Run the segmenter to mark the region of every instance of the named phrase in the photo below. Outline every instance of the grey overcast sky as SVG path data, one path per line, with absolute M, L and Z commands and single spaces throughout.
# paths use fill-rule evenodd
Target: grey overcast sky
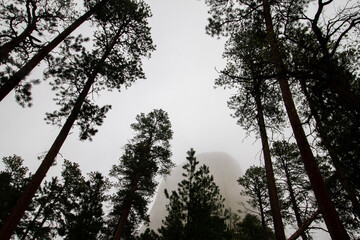
M 109 104 L 113 106 L 92 142 L 87 141 L 83 142 L 79 141 L 76 128 L 68 137 L 60 152 L 57 166 L 52 167 L 48 176 L 60 173 L 63 158 L 79 163 L 83 173 L 97 170 L 107 174 L 112 165 L 117 162 L 122 153 L 122 148 L 133 135 L 129 125 L 135 121 L 135 116 L 142 112 L 146 113 L 155 108 L 161 108 L 168 112 L 173 126 L 174 136 L 172 143 L 173 161 L 178 164 L 185 159 L 186 153 L 192 146 L 198 153 L 205 152 L 226 152 L 238 161 L 244 172 L 250 165 L 259 164 L 259 153 L 261 149 L 259 142 L 254 143 L 254 137 L 245 138 L 246 134 L 244 130 L 236 124 L 236 120 L 230 117 L 231 112 L 227 107 L 226 101 L 231 94 L 221 89 L 214 89 L 214 81 L 218 74 L 215 69 L 222 69 L 225 63 L 222 57 L 225 39 L 217 39 L 206 35 L 205 30 L 208 16 L 205 1 L 189 0 L 147 0 L 154 16 L 149 20 L 152 31 L 152 37 L 157 47 L 150 60 L 144 59 L 144 69 L 147 79 L 138 81 L 132 86 L 126 90 L 109 92 L 103 92 L 97 101 L 101 104 Z M 0 157 L 16 154 L 25 159 L 25 163 L 33 173 L 41 163 L 36 157 L 45 153 L 51 145 L 59 131 L 58 127 L 46 124 L 44 120 L 45 112 L 49 112 L 57 108 L 52 101 L 54 95 L 45 81 L 38 86 L 34 87 L 33 94 L 34 101 L 33 107 L 24 109 L 16 104 L 12 93 L 0 103 Z M 31 76 L 41 78 L 42 67 L 38 67 Z M 77 32 L 84 31 L 84 27 Z

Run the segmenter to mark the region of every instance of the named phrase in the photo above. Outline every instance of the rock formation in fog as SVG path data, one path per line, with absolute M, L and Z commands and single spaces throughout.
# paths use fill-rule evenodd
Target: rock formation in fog
M 247 200 L 245 198 L 240 196 L 241 187 L 237 184 L 237 179 L 243 175 L 240 164 L 227 154 L 220 152 L 214 153 L 204 153 L 196 155 L 196 157 L 199 162 L 198 167 L 204 164 L 209 166 L 210 174 L 214 176 L 214 181 L 219 186 L 221 194 L 225 199 L 224 205 L 226 209 L 230 208 L 232 212 L 242 211 L 242 216 L 245 215 L 245 210 L 243 206 L 240 202 L 244 204 Z M 150 211 L 150 229 L 157 230 L 161 225 L 163 220 L 167 214 L 166 209 L 167 200 L 164 193 L 164 189 L 167 189 L 169 193 L 177 188 L 178 183 L 183 180 L 182 172 L 184 174 L 184 170 L 182 167 L 185 162 L 184 163 L 174 168 L 169 176 L 160 183 L 158 192 L 154 201 L 153 206 Z

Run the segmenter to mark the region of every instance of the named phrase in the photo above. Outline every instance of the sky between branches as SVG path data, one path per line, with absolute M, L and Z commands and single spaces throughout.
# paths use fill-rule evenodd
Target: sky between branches
M 138 81 L 132 86 L 126 90 L 101 93 L 101 97 L 94 96 L 100 104 L 109 104 L 113 106 L 92 142 L 80 142 L 76 130 L 70 135 L 61 150 L 61 154 L 58 158 L 58 165 L 51 169 L 48 176 L 59 174 L 63 158 L 79 163 L 84 173 L 97 170 L 107 174 L 112 165 L 117 162 L 122 153 L 122 147 L 133 135 L 129 125 L 135 121 L 135 116 L 141 112 L 149 112 L 155 108 L 161 108 L 169 113 L 173 128 L 174 136 L 172 143 L 173 161 L 178 164 L 185 159 L 186 153 L 192 146 L 198 153 L 205 152 L 215 152 L 219 151 L 228 153 L 238 161 L 244 171 L 253 164 L 259 164 L 260 145 L 253 137 L 245 138 L 246 134 L 230 115 L 231 111 L 227 107 L 226 102 L 231 93 L 222 89 L 213 89 L 214 81 L 218 74 L 216 69 L 221 70 L 225 64 L 222 54 L 224 47 L 225 39 L 217 39 L 206 35 L 205 28 L 208 18 L 206 5 L 203 1 L 191 0 L 148 0 L 153 16 L 149 21 L 152 31 L 153 40 L 157 47 L 151 58 L 144 60 L 144 69 L 147 79 Z M 25 163 L 33 173 L 41 163 L 36 158 L 42 155 L 50 147 L 60 128 L 46 124 L 44 120 L 45 112 L 50 112 L 57 108 L 52 101 L 54 95 L 47 82 L 42 82 L 40 86 L 35 86 L 33 92 L 33 107 L 24 109 L 17 105 L 12 94 L 6 97 L 0 104 L 0 157 L 16 154 L 25 159 Z M 35 69 L 30 77 L 42 79 L 43 64 Z M 75 34 L 85 31 L 85 27 L 81 27 Z

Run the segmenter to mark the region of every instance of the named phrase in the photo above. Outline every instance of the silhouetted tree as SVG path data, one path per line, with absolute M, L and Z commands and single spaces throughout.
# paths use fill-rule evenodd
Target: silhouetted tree
M 7 157 L 3 157 L 2 161 L 4 165 L 4 169 L 0 173 L 0 179 L 1 189 L 2 193 L 0 197 L 0 225 L 3 225 L 11 211 L 17 200 L 21 194 L 29 180 L 30 174 L 27 167 L 23 165 L 24 160 L 20 156 L 14 155 Z M 29 219 L 29 215 L 27 212 L 16 230 L 16 235 L 20 236 L 26 227 L 26 223 Z M 27 208 L 27 210 L 31 210 L 34 206 L 32 205 Z
M 173 191 L 170 196 L 165 190 L 166 196 L 170 201 L 167 207 L 168 214 L 163 222 L 163 226 L 159 230 L 162 239 L 221 239 L 224 235 L 226 228 L 224 216 L 223 202 L 224 200 L 221 195 L 218 187 L 215 183 L 212 175 L 210 175 L 209 169 L 205 164 L 197 169 L 198 162 L 195 157 L 195 152 L 192 148 L 188 153 L 187 162 L 183 167 L 186 172 L 182 175 L 186 178 L 179 183 L 177 191 Z
M 170 141 L 172 138 L 171 124 L 167 112 L 161 110 L 155 110 L 145 115 L 144 113 L 140 114 L 136 117 L 137 122 L 132 124 L 131 127 L 135 131 L 135 135 L 124 148 L 124 153 L 120 159 L 119 165 L 113 165 L 110 175 L 117 178 L 116 189 L 116 194 L 112 197 L 113 207 L 110 213 L 110 218 L 109 229 L 113 235 L 113 239 L 128 238 L 133 235 L 139 223 L 143 221 L 148 221 L 147 207 L 155 191 L 157 184 L 155 180 L 155 176 L 166 176 L 174 165 L 170 158 L 172 154 L 170 148 Z
M 243 186 L 245 188 L 241 192 L 241 196 L 248 196 L 251 198 L 246 202 L 253 208 L 257 210 L 261 220 L 261 225 L 264 232 L 268 227 L 270 221 L 271 213 L 269 200 L 266 179 L 266 175 L 264 167 L 250 166 L 252 167 L 248 168 L 243 177 L 240 177 L 238 180 L 239 185 Z
M 244 218 L 239 224 L 239 227 L 238 238 L 235 239 L 242 240 L 255 240 L 259 239 L 268 240 L 274 240 L 276 239 L 274 234 L 271 230 L 271 229 L 267 228 L 264 230 L 262 225 L 258 218 L 255 215 L 247 214 Z
M 357 137 L 360 128 L 358 118 L 358 100 L 359 96 L 358 73 L 359 60 L 357 56 L 358 44 L 356 40 L 356 27 L 359 23 L 359 7 L 355 2 L 349 1 L 339 4 L 333 1 L 318 1 L 318 8 L 313 19 L 303 12 L 302 20 L 308 24 L 296 24 L 296 28 L 287 28 L 284 38 L 289 42 L 288 51 L 291 55 L 291 64 L 287 63 L 289 73 L 297 79 L 306 99 L 301 103 L 310 109 L 305 110 L 304 119 L 314 119 L 315 130 L 321 147 L 328 152 L 341 183 L 356 215 L 360 216 L 360 206 L 356 190 L 359 180 L 355 179 L 359 175 L 354 173 L 359 171 L 360 167 L 357 160 L 360 144 Z M 330 15 L 326 10 L 336 6 L 336 11 Z
M 141 1 L 135 2 L 129 0 L 115 3 L 104 12 L 99 20 L 100 30 L 95 33 L 96 39 L 96 47 L 92 53 L 87 53 L 83 48 L 79 49 L 80 55 L 70 57 L 79 63 L 75 64 L 66 56 L 57 60 L 62 65 L 58 65 L 56 69 L 51 70 L 53 75 L 58 83 L 62 83 L 60 88 L 65 86 L 67 82 L 71 88 L 66 91 L 60 91 L 58 104 L 62 106 L 61 110 L 49 116 L 49 118 L 60 119 L 58 118 L 67 117 L 67 119 L 53 144 L 41 164 L 38 170 L 33 176 L 21 198 L 19 199 L 7 221 L 1 228 L 0 233 L 5 239 L 9 239 L 13 231 L 23 215 L 25 210 L 52 164 L 75 121 L 82 127 L 82 139 L 85 139 L 95 134 L 96 130 L 92 127 L 92 120 L 95 124 L 100 125 L 105 114 L 109 110 L 109 106 L 100 108 L 94 104 L 91 104 L 91 100 L 87 96 L 93 86 L 95 91 L 104 88 L 115 88 L 119 89 L 123 85 L 129 86 L 136 79 L 144 77 L 141 67 L 141 61 L 143 56 L 149 56 L 149 52 L 154 49 L 150 35 L 150 30 L 148 26 L 147 19 L 150 15 L 150 11 L 147 5 Z
M 289 143 L 285 141 L 277 141 L 273 143 L 271 150 L 272 156 L 276 159 L 275 166 L 275 171 L 278 177 L 278 181 L 279 187 L 283 189 L 286 193 L 284 199 L 285 205 L 291 208 L 295 217 L 297 227 L 300 228 L 305 220 L 311 216 L 317 209 L 316 200 L 313 198 L 310 184 L 302 163 L 299 151 L 295 143 Z M 301 235 L 303 239 L 308 239 L 306 232 Z M 290 218 L 290 223 L 293 222 L 294 218 Z
M 56 235 L 57 231 L 56 227 L 59 219 L 61 218 L 60 213 L 60 208 L 59 200 L 63 193 L 64 186 L 59 182 L 57 177 L 53 177 L 50 182 L 45 181 L 42 187 L 38 191 L 34 200 L 37 207 L 30 214 L 31 219 L 26 226 L 26 230 L 24 232 L 21 236 L 21 240 L 30 239 L 52 239 Z
M 355 75 L 349 67 L 349 61 L 353 57 L 354 51 L 357 46 L 352 43 L 348 44 L 351 41 L 356 41 L 358 37 L 357 29 L 360 24 L 360 7 L 358 3 L 348 0 L 343 3 L 343 5 L 337 6 L 334 0 L 327 1 L 317 0 L 317 10 L 313 18 L 308 17 L 304 12 L 303 16 L 311 27 L 311 31 L 317 41 L 316 47 L 319 52 L 318 57 L 318 61 L 314 61 L 318 70 L 326 76 L 322 80 L 322 87 L 332 90 L 333 93 L 339 96 L 338 103 L 344 104 L 359 116 L 360 112 L 360 100 L 359 95 L 358 80 Z M 332 18 L 326 17 L 326 8 L 330 6 L 337 7 L 335 14 Z M 341 49 L 343 44 L 349 45 L 348 49 Z M 320 20 L 325 18 L 327 21 Z
M 107 180 L 98 172 L 89 173 L 89 180 L 86 180 L 82 174 L 78 164 L 65 161 L 63 167 L 62 175 L 63 181 L 63 193 L 60 197 L 59 202 L 59 209 L 61 213 L 60 219 L 58 221 L 58 233 L 65 239 L 98 239 L 103 230 L 105 221 L 104 218 L 103 205 L 106 198 L 105 191 L 108 187 Z
M 284 74 L 286 70 L 283 58 L 282 58 L 276 34 L 274 30 L 270 4 L 267 0 L 263 0 L 263 9 L 267 33 L 274 63 L 276 67 L 276 72 L 279 76 L 278 79 L 284 102 L 297 144 L 303 161 L 316 197 L 318 202 L 318 205 L 324 217 L 324 219 L 330 234 L 333 239 L 349 239 L 349 238 L 331 200 L 315 159 L 308 142 L 296 109 L 292 96 L 287 78 Z
M 266 40 L 266 34 L 259 24 L 256 24 L 260 17 L 254 14 L 255 23 L 249 24 L 231 36 L 227 43 L 224 55 L 228 58 L 228 63 L 225 69 L 221 73 L 220 77 L 216 81 L 216 85 L 227 87 L 236 88 L 239 90 L 238 94 L 231 97 L 228 103 L 230 108 L 235 110 L 234 117 L 239 118 L 238 123 L 243 126 L 249 131 L 255 130 L 260 135 L 263 149 L 267 183 L 275 228 L 275 232 L 279 239 L 285 239 L 284 231 L 278 194 L 277 192 L 270 152 L 267 129 L 279 130 L 284 123 L 283 112 L 279 103 L 280 99 L 279 93 L 272 83 L 274 74 L 273 67 L 265 56 L 269 53 Z

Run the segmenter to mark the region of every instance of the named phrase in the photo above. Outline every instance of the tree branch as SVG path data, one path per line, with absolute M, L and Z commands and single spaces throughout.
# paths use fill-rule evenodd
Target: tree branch
M 308 229 L 309 225 L 313 222 L 320 213 L 320 211 L 319 209 L 313 213 L 303 224 L 295 233 L 288 238 L 288 240 L 294 240 L 298 238 L 304 231 Z

